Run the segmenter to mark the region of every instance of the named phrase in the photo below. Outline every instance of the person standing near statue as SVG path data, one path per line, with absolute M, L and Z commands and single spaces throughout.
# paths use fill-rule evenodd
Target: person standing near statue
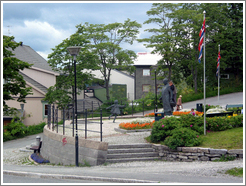
M 180 95 L 177 101 L 177 104 L 176 111 L 179 111 L 182 107 L 183 109 L 182 102 L 182 95 Z
M 162 94 L 160 98 L 160 100 L 162 100 L 164 112 L 164 116 L 167 115 L 172 115 L 173 107 L 174 104 L 173 99 L 173 93 L 168 83 L 168 79 L 164 78 L 166 79 L 163 80 L 164 86 L 162 89 Z
M 175 108 L 176 104 L 176 97 L 177 91 L 175 86 L 172 81 L 171 79 L 169 82 L 169 85 L 173 93 L 173 101 L 175 105 L 174 106 Z

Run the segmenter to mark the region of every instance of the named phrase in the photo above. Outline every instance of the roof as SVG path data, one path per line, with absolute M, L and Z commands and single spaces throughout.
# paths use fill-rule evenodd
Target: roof
M 33 67 L 36 67 L 54 73 L 54 72 L 45 59 L 35 51 L 29 46 L 21 44 L 21 45 L 16 48 L 15 49 L 15 50 L 11 52 L 14 54 L 16 58 L 22 61 L 26 62 L 30 64 L 33 64 Z
M 39 89 L 45 93 L 47 93 L 47 90 L 48 88 L 44 86 L 28 76 L 21 72 L 18 72 L 23 76 L 24 80 L 28 82 Z
M 138 52 L 137 54 L 137 58 L 134 62 L 134 66 L 141 65 L 141 66 L 145 65 L 152 66 L 152 65 L 156 65 L 159 60 L 162 59 L 162 56 L 158 54 L 152 54 L 149 52 Z

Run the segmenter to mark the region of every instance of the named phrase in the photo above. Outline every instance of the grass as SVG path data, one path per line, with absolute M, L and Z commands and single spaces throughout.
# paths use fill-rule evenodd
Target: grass
M 232 149 L 243 149 L 243 127 L 238 127 L 240 128 L 235 128 L 223 131 L 215 132 L 211 132 L 206 134 L 206 136 L 201 136 L 201 137 L 203 140 L 202 144 L 198 146 L 206 148 L 223 149 L 231 150 Z
M 225 172 L 227 174 L 234 176 L 243 177 L 243 168 L 235 168 L 237 167 L 230 169 Z
M 229 150 L 234 149 L 243 149 L 243 127 L 238 127 L 240 128 L 235 128 L 223 131 L 214 132 L 210 132 L 205 135 L 207 136 L 202 135 L 199 137 L 201 137 L 203 141 L 199 146 L 200 147 L 206 148 L 221 149 L 225 149 Z M 149 136 L 145 138 L 147 141 L 151 143 L 150 136 Z

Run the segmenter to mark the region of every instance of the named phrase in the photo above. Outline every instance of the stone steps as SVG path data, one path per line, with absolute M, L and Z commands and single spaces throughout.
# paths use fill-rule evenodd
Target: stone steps
M 108 147 L 108 151 L 107 158 L 106 162 L 111 163 L 129 162 L 132 161 L 148 161 L 160 159 L 159 155 L 156 151 L 155 153 L 154 151 L 151 144 L 124 144 L 120 145 L 109 145 Z

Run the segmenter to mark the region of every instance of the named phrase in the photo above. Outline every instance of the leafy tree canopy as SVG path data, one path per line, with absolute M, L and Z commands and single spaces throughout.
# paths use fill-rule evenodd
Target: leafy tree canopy
M 14 57 L 14 54 L 11 52 L 21 44 L 14 41 L 14 37 L 3 36 L 3 77 L 4 81 L 3 88 L 3 111 L 5 115 L 13 114 L 13 112 L 17 109 L 13 108 L 12 108 L 7 105 L 6 101 L 10 100 L 14 100 L 13 96 L 18 96 L 17 101 L 25 103 L 25 99 L 28 94 L 31 94 L 31 87 L 26 87 L 26 83 L 19 71 L 24 69 L 25 68 L 29 68 L 32 66 L 28 63 L 22 61 Z

